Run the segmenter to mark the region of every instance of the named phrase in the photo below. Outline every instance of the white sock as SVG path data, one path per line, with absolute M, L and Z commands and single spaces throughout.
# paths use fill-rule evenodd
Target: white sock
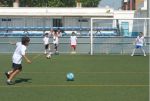
M 44 53 L 46 54 L 47 52 L 45 49 Z
M 7 73 L 9 74 L 13 71 L 8 71 Z
M 8 82 L 12 81 L 8 79 L 7 82 Z

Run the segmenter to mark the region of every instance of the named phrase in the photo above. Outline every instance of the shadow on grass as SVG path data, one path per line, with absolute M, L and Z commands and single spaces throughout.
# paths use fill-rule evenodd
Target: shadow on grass
M 141 54 L 135 54 L 137 55 L 133 55 L 136 56 L 145 56 Z
M 33 79 L 27 78 L 19 78 L 16 80 L 15 81 L 16 85 L 18 83 L 31 83 L 31 80 Z

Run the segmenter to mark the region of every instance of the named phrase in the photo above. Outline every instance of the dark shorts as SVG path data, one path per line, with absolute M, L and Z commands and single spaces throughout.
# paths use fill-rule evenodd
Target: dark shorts
M 137 45 L 136 46 L 137 49 L 142 47 L 143 46 Z
M 16 70 L 20 70 L 21 71 L 22 70 L 22 66 L 23 65 L 19 64 L 12 63 L 12 68 Z
M 49 44 L 46 44 L 45 47 L 45 49 L 48 49 L 49 48 Z
M 56 49 L 58 46 L 59 45 L 55 43 L 54 45 Z

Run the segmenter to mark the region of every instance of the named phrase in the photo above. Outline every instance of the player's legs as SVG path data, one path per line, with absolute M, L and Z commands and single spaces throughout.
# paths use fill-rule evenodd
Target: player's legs
M 56 43 L 55 46 L 55 51 L 57 51 L 57 47 L 58 48 Z
M 49 45 L 48 43 L 46 46 L 45 44 L 45 50 L 44 54 L 47 54 L 48 53 Z
M 140 48 L 144 55 L 145 56 L 146 56 L 145 49 L 144 51 L 143 47 Z
M 52 55 L 51 50 L 49 50 L 46 57 L 49 58 L 51 58 L 51 53 Z
M 54 44 L 55 54 L 58 54 L 58 44 L 56 43 Z
M 49 43 L 48 45 L 48 51 L 52 50 L 51 49 L 51 47 Z
M 51 49 L 51 45 L 49 44 L 48 54 L 52 54 Z
M 134 56 L 135 50 L 141 48 L 141 46 L 137 45 L 136 45 L 132 52 L 131 56 Z
M 48 44 L 47 53 L 46 57 L 51 57 L 51 53 L 52 55 L 51 51 L 50 44 Z
M 16 70 L 12 69 L 14 70 L 8 71 L 9 76 L 10 75 Z
M 45 49 L 44 54 L 46 54 L 47 53 Z
M 11 74 L 16 70 L 14 69 L 10 70 L 12 71 L 5 72 L 5 74 L 7 77 L 8 78 L 9 78 Z
M 76 45 L 71 45 L 72 52 L 70 53 L 76 53 Z
M 133 49 L 133 51 L 131 55 L 132 56 L 134 56 L 135 50 L 140 48 L 140 49 L 143 53 L 145 57 L 146 55 L 145 51 L 142 46 L 136 45 L 135 49 Z
M 7 81 L 8 82 L 12 81 L 13 78 L 18 74 L 20 74 L 18 73 L 22 70 L 16 69 L 10 76 Z
M 134 56 L 136 48 L 134 48 L 132 52 L 131 56 Z
M 74 51 L 74 48 L 72 44 L 71 46 L 71 53 L 75 52 Z
M 12 66 L 13 69 L 10 73 L 7 80 L 7 84 L 10 85 L 14 84 L 12 81 L 12 80 L 22 69 L 22 65 L 21 64 L 17 64 L 13 63 Z M 7 76 L 7 75 L 6 74 L 6 76 Z
M 46 44 L 45 47 L 44 54 L 48 53 L 47 52 L 46 49 Z
M 76 45 L 73 46 L 74 51 L 76 51 Z

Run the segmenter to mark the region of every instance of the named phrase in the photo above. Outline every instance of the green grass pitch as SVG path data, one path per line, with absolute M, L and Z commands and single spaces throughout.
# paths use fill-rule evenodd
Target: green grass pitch
M 32 54 L 28 54 L 32 61 L 33 58 L 32 64 L 27 64 L 23 61 L 23 71 L 15 78 L 16 84 L 11 86 L 9 86 L 5 83 L 6 79 L 4 72 L 11 69 L 11 58 L 12 54 L 0 54 L 0 101 L 148 101 L 149 99 L 149 56 L 143 57 L 145 56 L 135 56 L 133 57 L 125 55 L 92 55 L 94 56 L 86 55 L 55 55 L 50 59 L 46 59 L 44 55 Z M 75 81 L 66 81 L 66 74 L 69 72 L 73 72 L 75 76 Z

